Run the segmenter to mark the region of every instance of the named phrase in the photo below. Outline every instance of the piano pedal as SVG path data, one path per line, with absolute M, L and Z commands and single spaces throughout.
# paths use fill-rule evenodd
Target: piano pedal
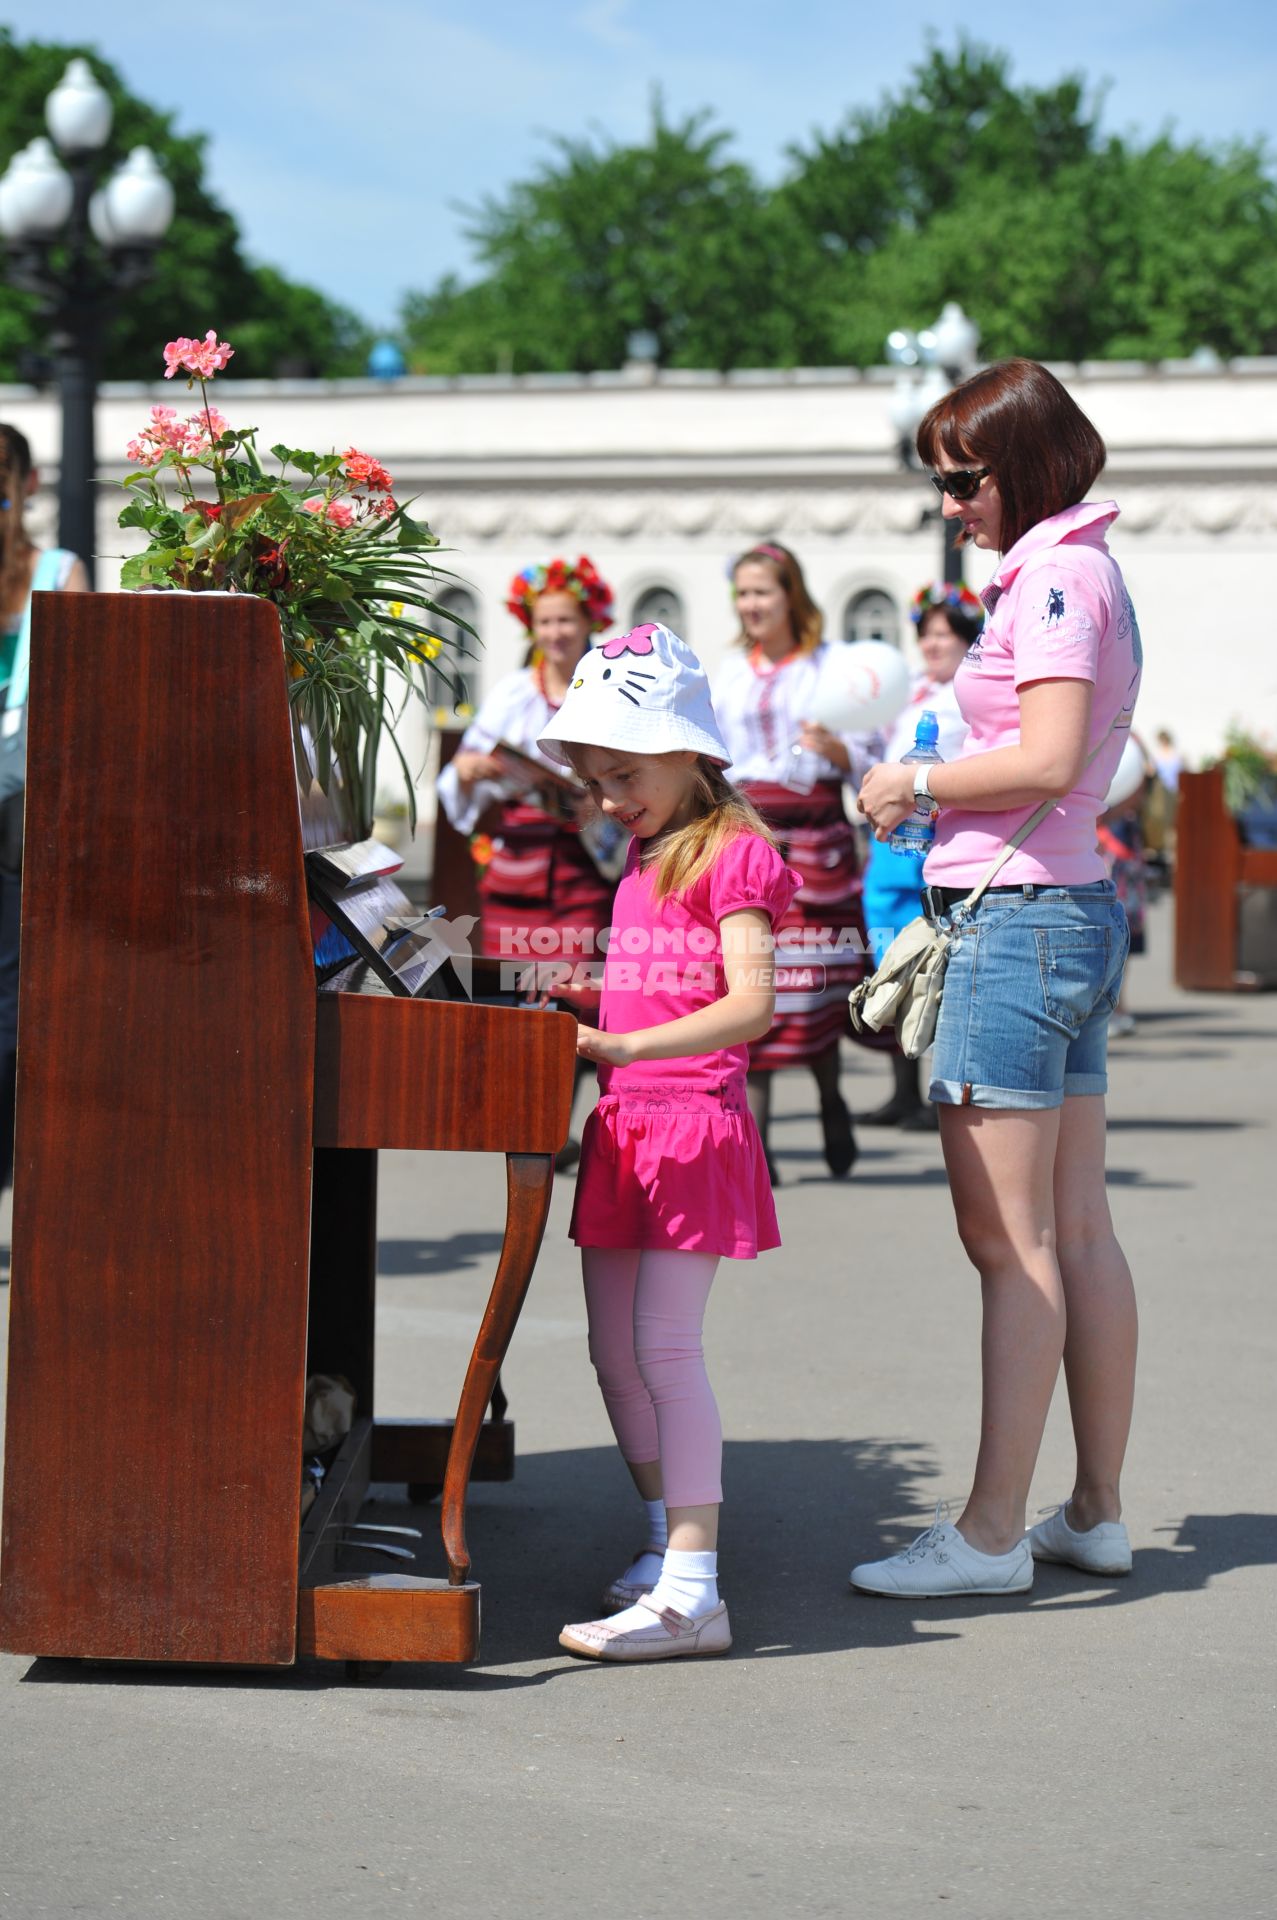
M 344 1531 L 350 1534 L 357 1532 L 379 1534 L 419 1540 L 423 1538 L 422 1531 L 416 1527 L 357 1520 L 347 1523 Z
M 337 1551 L 354 1550 L 383 1555 L 393 1559 L 411 1564 L 415 1561 L 416 1556 L 413 1550 L 407 1547 L 363 1538 L 344 1531 L 337 1538 Z

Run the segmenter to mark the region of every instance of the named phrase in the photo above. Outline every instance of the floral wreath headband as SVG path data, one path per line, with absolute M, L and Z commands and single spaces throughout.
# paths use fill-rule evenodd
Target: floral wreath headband
M 915 595 L 911 603 L 910 617 L 915 626 L 920 626 L 926 615 L 935 610 L 957 612 L 982 622 L 985 616 L 985 607 L 979 597 L 966 584 L 936 581 L 924 585 Z
M 611 624 L 614 617 L 612 589 L 601 577 L 587 556 L 581 555 L 574 565 L 562 557 L 553 559 L 547 564 L 530 566 L 514 577 L 506 604 L 508 610 L 530 633 L 536 599 L 546 592 L 568 592 L 579 601 L 590 622 L 590 632 L 599 632 Z

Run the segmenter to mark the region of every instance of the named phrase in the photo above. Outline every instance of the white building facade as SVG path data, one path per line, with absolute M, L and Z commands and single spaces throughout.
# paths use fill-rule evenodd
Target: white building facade
M 475 697 L 523 657 L 523 633 L 503 606 L 512 574 L 531 561 L 587 552 L 616 590 L 618 625 L 660 616 L 680 630 L 712 669 L 735 633 L 727 580 L 732 559 L 756 540 L 780 539 L 799 555 L 831 636 L 891 638 L 912 651 L 908 604 L 917 587 L 940 573 L 943 539 L 926 478 L 903 470 L 888 412 L 893 369 L 715 373 L 632 369 L 613 374 L 283 383 L 216 382 L 217 403 L 236 426 L 257 425 L 260 446 L 358 447 L 379 457 L 451 551 L 442 560 L 466 582 L 456 602 L 482 634 L 483 651 L 467 668 Z M 1277 553 L 1277 359 L 1223 365 L 1096 363 L 1055 368 L 1107 441 L 1110 463 L 1095 492 L 1122 507 L 1111 541 L 1133 594 L 1145 646 L 1145 672 L 1138 726 L 1171 729 L 1190 764 L 1218 750 L 1230 723 L 1277 735 L 1277 637 L 1273 634 Z M 185 397 L 163 380 L 153 385 L 103 387 L 96 429 L 103 487 L 99 510 L 99 587 L 116 583 L 114 562 L 134 541 L 115 526 L 126 446 L 155 402 L 181 405 Z M 51 538 L 59 427 L 56 398 L 15 386 L 0 390 L 0 415 L 29 436 L 45 483 L 33 519 L 38 538 Z M 428 726 L 411 745 L 429 812 Z M 979 587 L 992 569 L 989 555 L 967 555 L 969 582 Z

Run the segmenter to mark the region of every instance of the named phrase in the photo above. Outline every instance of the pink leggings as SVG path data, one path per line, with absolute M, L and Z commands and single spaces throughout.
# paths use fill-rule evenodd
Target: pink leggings
M 589 1351 L 618 1444 L 627 1464 L 660 1462 L 666 1507 L 710 1505 L 721 1503 L 722 1430 L 717 1406 L 706 1374 L 702 1345 L 702 1322 L 719 1257 L 686 1252 L 582 1248 L 582 1258 L 589 1331 Z

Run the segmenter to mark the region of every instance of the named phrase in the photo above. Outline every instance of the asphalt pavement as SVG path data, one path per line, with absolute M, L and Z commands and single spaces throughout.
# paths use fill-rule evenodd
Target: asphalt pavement
M 722 1579 L 737 1641 L 726 1660 L 611 1670 L 572 1660 L 555 1643 L 562 1622 L 591 1616 L 598 1592 L 641 1543 L 642 1527 L 588 1368 L 575 1253 L 565 1238 L 572 1182 L 560 1180 L 532 1291 L 505 1376 L 520 1452 L 514 1483 L 474 1489 L 468 1531 L 485 1610 L 480 1662 L 472 1669 L 394 1668 L 353 1685 L 338 1667 L 264 1675 L 99 1668 L 8 1655 L 0 1659 L 0 1916 L 182 1915 L 185 1920 L 468 1912 L 486 1916 L 863 1916 L 1149 1916 L 1243 1920 L 1273 1912 L 1274 1495 L 1273 1124 L 1277 997 L 1183 995 L 1169 986 L 1169 914 L 1160 906 L 1130 981 L 1138 1033 L 1112 1045 L 1110 1175 L 1115 1212 L 1142 1299 L 1142 1354 L 1136 1424 L 1125 1489 L 1136 1567 L 1124 1582 L 1043 1566 L 1029 1597 L 905 1603 L 851 1594 L 850 1564 L 901 1543 L 966 1490 L 978 1429 L 978 1286 L 957 1244 L 936 1137 L 867 1131 L 850 1181 L 825 1177 L 811 1086 L 793 1073 L 777 1089 L 782 1251 L 720 1271 L 706 1345 L 727 1433 Z M 486 1159 L 383 1155 L 378 1411 L 439 1414 L 453 1405 L 502 1232 L 504 1169 Z M 1070 1487 L 1070 1434 L 1062 1391 L 1052 1411 L 1032 1505 L 1054 1504 Z M 844 1090 L 863 1109 L 886 1095 L 886 1064 L 846 1046 Z M 433 1508 L 421 1570 L 443 1570 Z M 384 1517 L 409 1518 L 401 1490 L 383 1490 Z

